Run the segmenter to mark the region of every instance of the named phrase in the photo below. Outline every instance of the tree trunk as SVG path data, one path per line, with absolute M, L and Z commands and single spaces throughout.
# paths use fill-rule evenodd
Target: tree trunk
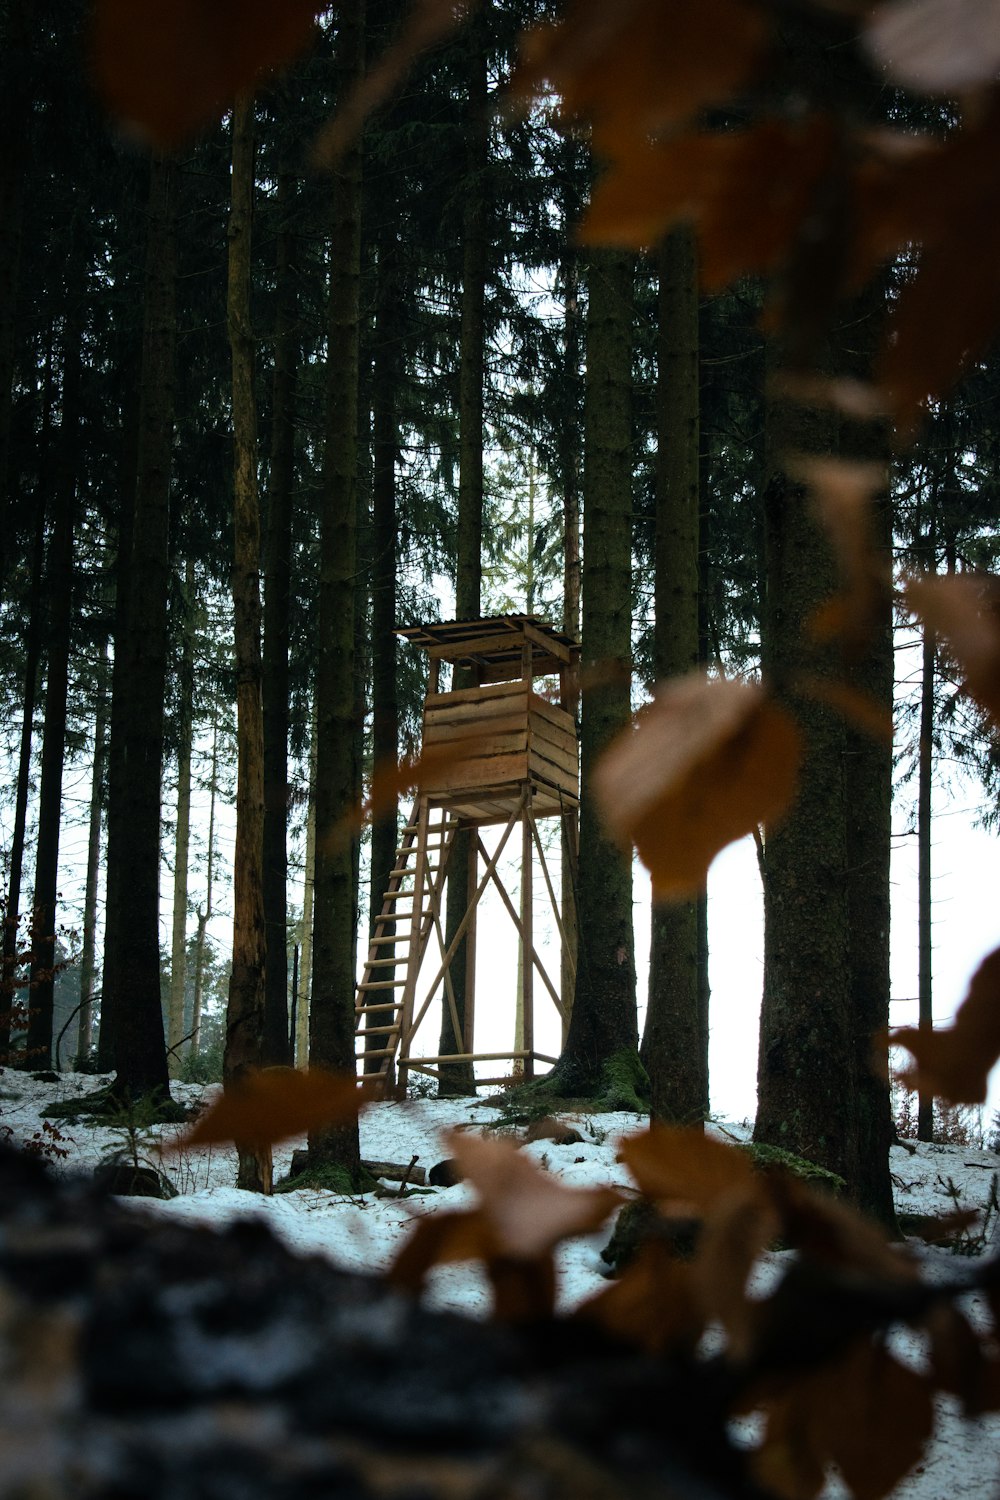
M 109 673 L 107 646 L 105 642 L 98 659 L 91 791 L 80 982 L 81 997 L 77 1033 L 77 1064 L 89 1061 L 93 1043 L 93 1023 L 96 970 L 96 933 L 99 899 L 102 817 L 105 800 L 105 776 L 107 756 L 108 681 Z
M 575 397 L 580 385 L 582 356 L 579 255 L 570 247 L 563 260 L 564 292 L 564 377 L 568 400 L 562 419 L 562 442 L 560 465 L 564 513 L 563 522 L 564 567 L 563 572 L 563 630 L 575 640 L 580 638 L 581 569 L 580 522 L 580 455 L 582 440 Z M 574 992 L 579 943 L 576 885 L 578 868 L 579 818 L 575 809 L 561 819 L 561 899 L 564 936 L 560 975 L 560 991 L 567 1014 L 563 1020 L 562 1040 L 565 1045 Z M 562 707 L 578 722 L 580 709 L 579 683 L 574 672 L 565 673 Z M 564 211 L 566 233 L 570 232 L 571 210 Z
M 398 756 L 398 704 L 396 680 L 396 612 L 397 562 L 396 469 L 399 446 L 397 409 L 401 346 L 399 323 L 400 271 L 396 223 L 389 211 L 379 229 L 372 390 L 373 484 L 372 498 L 371 637 L 372 675 L 372 750 L 374 767 L 395 764 Z M 374 928 L 395 866 L 398 843 L 398 811 L 396 801 L 386 815 L 373 822 L 371 840 L 370 925 Z M 385 1044 L 385 1034 L 377 1029 L 386 1024 L 386 1012 L 373 1011 L 368 1019 L 373 1030 L 366 1040 L 366 1050 L 380 1050 Z M 379 970 L 382 980 L 393 981 L 397 972 L 393 964 Z M 366 1071 L 378 1071 L 382 1058 L 373 1058 Z M 395 929 L 389 923 L 384 932 L 389 937 Z
M 115 480 L 116 495 L 113 626 L 113 654 L 109 719 L 106 856 L 105 861 L 105 923 L 101 1005 L 97 1052 L 98 1070 L 106 1074 L 115 1068 L 114 1005 L 122 986 L 115 967 L 121 961 L 126 932 L 118 853 L 129 837 L 125 794 L 128 780 L 125 756 L 129 721 L 131 684 L 127 653 L 132 584 L 132 551 L 135 526 L 136 488 L 139 457 L 143 344 L 141 319 L 135 314 L 119 323 L 116 384 L 120 392 L 120 427 Z M 115 270 L 115 288 L 124 306 L 141 307 L 144 320 L 151 294 L 148 282 L 144 293 L 134 266 L 142 261 L 138 203 L 130 199 L 135 232 L 123 236 L 124 251 Z M 152 232 L 152 221 L 145 226 L 147 238 Z
M 933 924 L 932 901 L 932 796 L 934 697 L 936 669 L 936 640 L 933 631 L 924 626 L 922 653 L 917 825 L 918 851 L 918 1024 L 921 1031 L 930 1032 L 933 1028 Z M 917 1139 L 931 1143 L 934 1135 L 934 1096 L 929 1090 L 921 1089 L 918 1095 Z
M 160 993 L 159 904 L 160 819 L 167 639 L 169 512 L 176 345 L 174 165 L 162 157 L 151 160 L 134 516 L 129 554 L 119 559 L 119 586 L 127 579 L 127 615 L 122 638 L 116 636 L 108 826 L 108 890 L 103 998 L 111 1022 L 116 1069 L 115 1093 L 128 1098 L 168 1093 L 169 1085 Z
M 40 1068 L 52 1067 L 54 978 L 59 847 L 66 731 L 73 593 L 73 536 L 79 456 L 82 366 L 82 309 L 77 291 L 65 322 L 61 402 L 62 418 L 57 440 L 59 453 L 54 491 L 54 510 L 46 586 L 49 603 L 46 686 L 32 926 L 27 1057 L 29 1064 Z
M 845 728 L 845 783 L 848 929 L 849 935 L 849 1001 L 858 1096 L 859 1123 L 857 1175 L 853 1185 L 855 1200 L 862 1209 L 893 1232 L 898 1231 L 888 1162 L 893 1126 L 888 1075 L 888 1046 L 879 1040 L 888 1034 L 890 1006 L 890 880 L 893 749 L 891 740 L 882 741 L 849 724 Z M 891 721 L 893 707 L 894 661 L 891 593 L 886 589 L 877 630 L 863 658 L 854 664 L 851 676 L 852 685 L 877 704 Z M 887 493 L 875 500 L 872 521 L 888 576 L 892 565 L 892 503 Z M 877 1045 L 882 1049 L 880 1062 L 873 1057 Z
M 218 793 L 218 718 L 213 716 L 211 764 L 209 791 L 209 817 L 207 838 L 206 891 L 204 906 L 199 910 L 195 941 L 193 994 L 191 1024 L 191 1054 L 196 1057 L 200 1054 L 204 988 L 204 967 L 207 926 L 213 914 L 216 801 Z
M 758 1108 L 754 1140 L 785 1148 L 856 1183 L 859 1116 L 850 998 L 844 726 L 839 714 L 810 698 L 795 705 L 807 741 L 797 797 L 788 817 L 768 835 L 764 855 L 765 967 L 758 1066 Z M 833 674 L 833 652 L 818 653 L 809 647 L 808 619 L 836 587 L 836 573 L 828 543 L 800 486 L 790 480 L 782 465 L 788 452 L 834 452 L 838 444 L 835 423 L 825 415 L 776 403 L 767 410 L 765 511 L 766 597 L 762 623 L 763 662 L 772 682 L 784 688 L 804 673 Z
M 310 1063 L 352 1073 L 354 1068 L 357 901 L 352 843 L 344 824 L 360 800 L 360 776 L 356 756 L 354 664 L 357 533 L 358 403 L 360 292 L 361 151 L 358 143 L 347 153 L 333 179 L 327 429 L 323 469 L 318 658 L 316 684 L 317 734 L 315 908 L 310 1019 Z M 357 1183 L 361 1172 L 357 1121 L 348 1126 L 310 1132 L 309 1168 L 338 1167 Z M 343 98 L 362 76 L 364 57 L 364 4 L 339 12 L 337 44 L 337 98 Z
M 38 503 L 32 561 L 30 610 L 25 645 L 24 692 L 13 828 L 11 838 L 7 895 L 3 936 L 2 987 L 0 991 L 0 1066 L 10 1061 L 11 1036 L 17 992 L 21 888 L 31 768 L 33 727 L 41 651 L 43 599 L 42 587 L 46 506 L 42 494 Z M 48 401 L 43 436 L 48 419 Z
M 193 613 L 196 582 L 193 558 L 188 558 L 185 565 L 182 645 L 178 679 L 179 708 L 178 712 L 177 801 L 173 894 L 170 984 L 168 1007 L 168 1067 L 172 1077 L 176 1077 L 181 1069 L 180 1045 L 185 1035 L 185 1014 L 188 888 L 190 833 L 194 674 L 194 642 Z
M 694 232 L 685 228 L 673 232 L 659 252 L 656 508 L 654 669 L 657 680 L 682 675 L 696 668 L 699 658 L 698 567 L 699 545 L 699 393 L 698 274 Z M 704 1072 L 703 1031 L 699 991 L 699 927 L 697 898 L 668 904 L 652 904 L 648 1007 L 641 1056 L 650 1079 L 652 1115 L 683 1125 L 702 1121 L 708 1084 Z
M 295 1057 L 296 1065 L 306 1067 L 309 1061 L 309 997 L 311 992 L 316 846 L 316 740 L 315 715 L 313 715 L 309 762 L 309 779 L 305 855 L 303 879 L 302 937 L 296 1011 Z
M 590 256 L 586 378 L 583 558 L 583 667 L 599 670 L 604 682 L 590 688 L 583 698 L 581 733 L 581 804 L 578 903 L 580 943 L 575 998 L 566 1044 L 553 1076 L 553 1086 L 568 1094 L 592 1095 L 601 1088 L 604 1065 L 618 1053 L 637 1049 L 631 858 L 606 837 L 587 789 L 596 760 L 612 738 L 630 719 L 632 466 L 631 443 L 632 258 L 620 252 L 595 252 Z
M 481 612 L 485 342 L 485 298 L 488 254 L 485 179 L 489 161 L 487 51 L 490 6 L 484 3 L 466 29 L 467 65 L 466 154 L 463 194 L 463 262 L 460 319 L 459 379 L 459 486 L 456 569 L 456 619 L 477 619 Z M 474 987 L 474 974 L 467 973 L 474 950 L 467 933 L 456 949 L 449 971 L 455 1004 L 456 1032 L 450 1005 L 443 1005 L 439 1055 L 466 1051 L 466 996 Z M 450 855 L 446 897 L 446 943 L 449 947 L 468 909 L 470 861 L 474 858 L 473 834 L 459 830 L 454 837 Z M 439 1066 L 439 1094 L 453 1096 L 475 1093 L 474 1067 L 470 1061 Z M 453 687 L 473 686 L 469 675 L 456 668 Z
M 251 243 L 254 184 L 254 109 L 252 96 L 243 94 L 234 105 L 232 120 L 232 194 L 229 224 L 228 327 L 232 358 L 232 402 L 234 445 L 234 562 L 232 578 L 237 698 L 237 777 L 233 949 L 227 1010 L 224 1079 L 227 1088 L 239 1083 L 248 1070 L 263 1063 L 265 942 L 262 869 L 264 802 L 261 629 L 259 578 L 261 548 L 258 482 L 253 338 L 250 323 Z M 237 1187 L 270 1194 L 272 1174 L 271 1147 L 245 1140 L 237 1143 L 239 1161 Z
M 291 1062 L 288 1009 L 287 926 L 287 865 L 290 601 L 294 474 L 295 470 L 295 403 L 298 354 L 296 269 L 292 225 L 296 205 L 295 179 L 287 163 L 282 163 L 277 182 L 276 301 L 271 458 L 266 546 L 263 658 L 264 767 L 263 889 L 266 939 L 264 1054 L 271 1065 Z
M 14 0 L 5 10 L 2 38 L 4 61 L 3 86 L 0 92 L 0 138 L 4 142 L 0 157 L 0 515 L 7 519 L 10 514 L 10 438 L 14 380 L 17 314 L 21 273 L 25 168 L 29 160 L 28 134 L 32 111 L 30 49 L 34 12 L 27 0 Z M 10 536 L 6 520 L 0 527 L 0 591 L 5 586 Z

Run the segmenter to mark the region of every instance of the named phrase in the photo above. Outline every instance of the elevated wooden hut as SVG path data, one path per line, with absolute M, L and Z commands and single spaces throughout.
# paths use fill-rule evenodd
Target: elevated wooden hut
M 570 1002 L 542 964 L 534 944 L 534 870 L 537 857 L 565 952 L 567 933 L 536 823 L 539 818 L 559 816 L 565 823 L 564 847 L 574 850 L 579 791 L 577 735 L 573 717 L 564 707 L 579 657 L 578 643 L 533 615 L 506 615 L 401 628 L 398 635 L 427 652 L 431 666 L 423 717 L 423 773 L 382 908 L 373 928 L 365 969 L 357 991 L 359 1056 L 368 1070 L 397 1075 L 402 1090 L 410 1070 L 437 1077 L 447 1061 L 509 1061 L 509 1070 L 531 1077 L 536 1061 L 553 1062 L 535 1051 L 533 1035 L 535 981 L 537 977 L 565 1022 Z M 482 1054 L 475 1049 L 475 945 L 477 908 L 489 886 L 495 887 L 521 941 L 520 1032 L 509 1051 Z M 461 925 L 446 944 L 442 915 L 450 852 L 458 828 L 472 832 L 466 911 Z M 452 1009 L 454 1035 L 463 1038 L 455 1054 L 414 1055 L 412 1044 L 421 1022 L 438 994 Z M 497 869 L 504 848 L 520 834 L 520 901 L 515 905 Z M 460 1027 L 450 975 L 451 961 L 464 938 L 466 953 L 465 1017 Z M 442 663 L 462 669 L 467 686 L 440 691 Z M 430 948 L 438 950 L 434 977 L 418 998 L 418 981 Z M 558 679 L 560 703 L 534 692 L 535 681 L 543 677 Z M 493 853 L 485 848 L 478 830 L 486 825 L 504 825 Z

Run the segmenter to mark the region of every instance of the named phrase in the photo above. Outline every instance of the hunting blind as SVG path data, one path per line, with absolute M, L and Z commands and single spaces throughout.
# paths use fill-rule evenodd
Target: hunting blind
M 530 1079 L 536 1062 L 554 1062 L 534 1048 L 534 988 L 537 975 L 565 1024 L 571 999 L 548 974 L 536 950 L 533 918 L 534 870 L 536 853 L 562 945 L 561 973 L 572 981 L 575 958 L 537 827 L 538 818 L 561 818 L 563 857 L 575 858 L 579 788 L 577 739 L 574 718 L 565 708 L 581 650 L 575 640 L 530 614 L 400 627 L 396 634 L 429 654 L 429 680 L 423 715 L 422 775 L 378 917 L 373 922 L 367 959 L 356 997 L 359 1067 L 396 1079 L 403 1094 L 410 1070 L 439 1079 L 442 1064 L 510 1060 L 512 1071 Z M 476 912 L 489 886 L 495 887 L 520 939 L 520 1020 L 512 1049 L 482 1054 L 474 1049 Z M 465 916 L 446 941 L 442 904 L 457 832 L 469 831 L 469 853 Z M 461 1039 L 453 1054 L 414 1055 L 412 1042 L 437 995 L 450 1010 L 453 1036 Z M 516 905 L 497 868 L 505 847 L 520 834 L 520 896 Z M 464 938 L 466 959 L 464 1026 L 460 1024 L 450 967 Z M 538 677 L 559 677 L 559 705 L 533 691 Z M 430 986 L 417 992 L 421 970 L 432 946 L 437 960 Z M 492 824 L 503 830 L 493 854 L 484 846 L 480 830 Z M 441 663 L 449 663 L 462 686 L 440 691 Z

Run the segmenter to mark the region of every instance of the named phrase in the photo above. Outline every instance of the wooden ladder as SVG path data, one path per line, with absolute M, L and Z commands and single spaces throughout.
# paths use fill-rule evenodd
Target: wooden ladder
M 368 1076 L 391 1077 L 400 1041 L 412 1022 L 417 976 L 440 906 L 447 864 L 458 822 L 441 809 L 432 809 L 425 797 L 416 798 L 399 847 L 380 913 L 374 924 L 364 971 L 356 991 L 356 1056 L 358 1068 Z

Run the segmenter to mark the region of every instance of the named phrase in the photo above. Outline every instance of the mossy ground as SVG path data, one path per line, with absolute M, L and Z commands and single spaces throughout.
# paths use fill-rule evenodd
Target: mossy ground
M 324 1164 L 313 1167 L 308 1167 L 292 1176 L 282 1179 L 274 1185 L 273 1192 L 277 1194 L 301 1190 L 322 1190 L 348 1196 L 371 1191 L 375 1185 L 375 1179 L 363 1167 L 356 1181 L 347 1168 L 333 1164 Z
M 150 1125 L 164 1123 L 183 1123 L 191 1118 L 193 1110 L 159 1091 L 133 1099 L 115 1091 L 114 1085 L 87 1095 L 53 1101 L 41 1112 L 47 1118 L 115 1127 L 146 1129 Z
M 782 1169 L 791 1175 L 835 1196 L 842 1194 L 846 1187 L 846 1182 L 841 1176 L 815 1163 L 794 1154 L 782 1148 L 762 1143 L 748 1142 L 739 1145 L 737 1149 L 745 1151 L 751 1158 L 756 1169 L 764 1173 Z
M 649 1079 L 636 1051 L 625 1049 L 606 1061 L 593 1091 L 585 1094 L 568 1092 L 557 1069 L 541 1078 L 510 1089 L 493 1101 L 501 1110 L 501 1116 L 488 1128 L 499 1131 L 530 1125 L 548 1115 L 567 1112 L 580 1113 L 603 1113 L 622 1112 L 649 1114 Z

